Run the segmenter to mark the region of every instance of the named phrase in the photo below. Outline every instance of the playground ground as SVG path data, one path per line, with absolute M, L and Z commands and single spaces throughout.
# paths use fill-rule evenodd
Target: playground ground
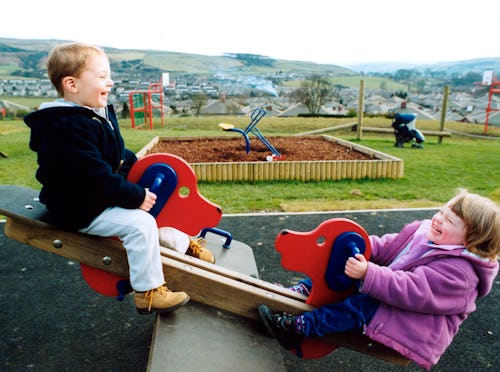
M 81 278 L 79 265 L 64 258 L 13 241 L 3 236 L 3 228 L 0 223 L 0 331 L 2 335 L 0 343 L 0 371 L 146 371 L 153 331 L 154 316 L 139 316 L 135 310 L 132 297 L 128 296 L 123 302 L 94 293 Z M 273 248 L 274 239 L 281 229 L 309 231 L 326 219 L 340 217 L 352 219 L 365 228 L 370 235 L 398 231 L 406 222 L 431 217 L 435 210 L 427 209 L 390 210 L 326 213 L 234 215 L 225 216 L 218 227 L 232 233 L 234 239 L 252 246 L 261 279 L 289 284 L 298 279 L 301 275 L 281 269 L 279 255 Z M 499 340 L 500 321 L 499 282 L 497 277 L 493 290 L 487 298 L 478 300 L 478 310 L 467 319 L 434 371 L 497 371 L 500 365 Z M 398 367 L 349 350 L 341 349 L 324 358 L 315 360 L 302 360 L 282 351 L 282 355 L 287 371 L 421 371 L 413 362 L 408 368 Z M 238 356 L 221 367 L 219 371 L 236 371 Z M 205 371 L 201 365 L 198 371 Z

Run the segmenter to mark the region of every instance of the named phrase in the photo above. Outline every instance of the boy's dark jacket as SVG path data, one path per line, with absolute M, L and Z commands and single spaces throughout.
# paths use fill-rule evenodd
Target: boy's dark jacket
M 107 107 L 109 121 L 92 110 L 81 106 L 63 105 L 43 108 L 28 115 L 23 119 L 31 129 L 30 148 L 37 153 L 38 169 L 35 176 L 42 185 L 40 201 L 46 205 L 52 222 L 64 228 L 75 229 L 87 227 L 95 217 L 109 207 L 138 208 L 144 200 L 145 190 L 141 187 L 126 180 L 128 172 L 137 159 L 134 153 L 125 148 L 116 117 L 111 105 Z

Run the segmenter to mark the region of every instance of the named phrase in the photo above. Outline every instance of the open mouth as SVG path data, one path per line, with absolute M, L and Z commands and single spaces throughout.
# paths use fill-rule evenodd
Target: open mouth
M 432 224 L 432 226 L 431 227 L 433 232 L 437 234 L 441 234 L 441 231 L 436 224 Z

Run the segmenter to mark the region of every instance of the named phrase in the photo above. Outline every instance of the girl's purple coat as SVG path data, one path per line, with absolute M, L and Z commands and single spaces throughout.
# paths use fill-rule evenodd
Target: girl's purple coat
M 419 365 L 428 369 L 435 365 L 451 342 L 460 325 L 476 308 L 475 302 L 476 298 L 486 296 L 490 291 L 499 268 L 498 262 L 493 262 L 482 258 L 467 251 L 464 246 L 436 245 L 426 240 L 426 233 L 430 226 L 430 220 L 408 224 L 399 234 L 388 234 L 381 237 L 370 236 L 372 247 L 372 255 L 368 270 L 360 291 L 381 301 L 379 308 L 365 329 L 367 336 L 396 350 Z

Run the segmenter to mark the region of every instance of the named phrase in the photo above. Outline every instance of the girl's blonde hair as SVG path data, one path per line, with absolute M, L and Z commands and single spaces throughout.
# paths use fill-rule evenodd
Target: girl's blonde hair
M 470 193 L 466 190 L 460 189 L 457 194 L 448 204 L 451 210 L 463 220 L 466 226 L 466 240 L 465 244 L 468 250 L 482 257 L 488 258 L 492 260 L 497 260 L 500 252 L 500 218 L 499 207 L 491 200 L 476 194 Z
M 72 42 L 74 43 L 67 43 L 56 46 L 49 52 L 47 64 L 47 71 L 51 82 L 61 97 L 65 96 L 62 83 L 63 79 L 68 76 L 78 77 L 83 70 L 90 56 L 101 55 L 105 55 L 103 49 L 93 45 L 82 43 Z

